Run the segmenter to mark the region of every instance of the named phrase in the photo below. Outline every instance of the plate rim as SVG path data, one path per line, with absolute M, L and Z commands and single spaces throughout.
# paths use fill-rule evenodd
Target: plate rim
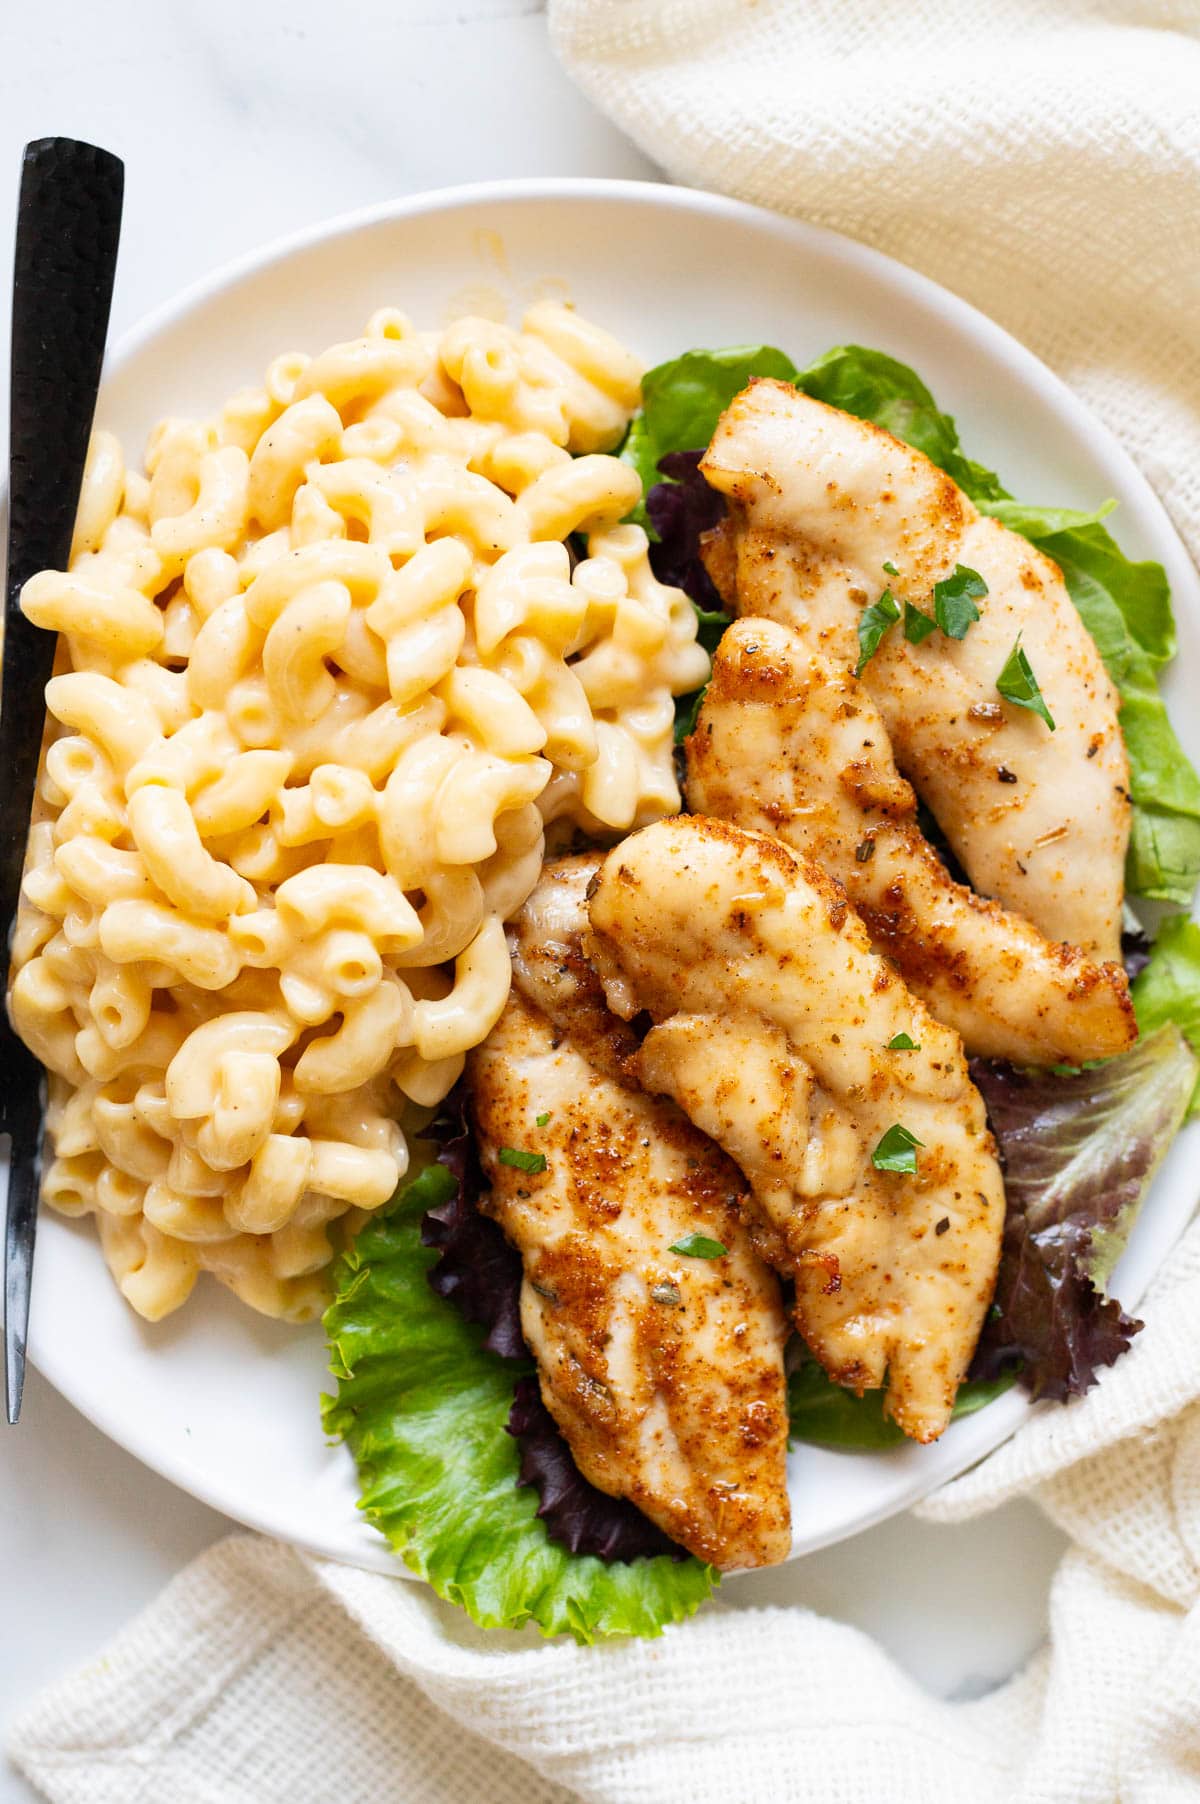
M 547 202 L 616 203 L 744 225 L 799 249 L 810 247 L 875 286 L 900 294 L 963 331 L 989 358 L 1039 394 L 1075 439 L 1086 439 L 1090 453 L 1140 504 L 1144 534 L 1153 541 L 1152 554 L 1166 564 L 1174 601 L 1190 588 L 1190 610 L 1200 620 L 1200 580 L 1187 547 L 1163 503 L 1127 448 L 1083 399 L 1032 350 L 972 302 L 891 255 L 833 229 L 711 191 L 631 178 L 531 176 L 455 184 L 391 198 L 329 216 L 229 259 L 161 301 L 123 331 L 106 353 L 101 391 L 161 334 L 179 326 L 195 309 L 304 252 L 379 226 L 495 205 L 536 206 Z M 137 1419 L 89 1396 L 86 1404 L 78 1399 L 68 1364 L 62 1367 L 35 1327 L 28 1355 L 42 1376 L 97 1429 L 143 1464 L 228 1518 L 320 1557 L 409 1578 L 414 1576 L 379 1534 L 375 1559 L 370 1549 L 336 1552 L 231 1497 L 200 1463 L 156 1451 L 151 1438 L 139 1435 Z M 959 1443 L 969 1443 L 963 1460 L 948 1477 L 927 1479 L 918 1472 L 884 1499 L 790 1553 L 790 1561 L 857 1534 L 901 1512 L 1008 1441 L 1020 1426 L 1045 1409 L 1012 1391 L 959 1425 Z M 1008 1424 L 998 1439 L 981 1430 L 997 1411 Z M 1146 1284 L 1130 1287 L 1127 1302 L 1135 1307 Z M 1171 1253 L 1169 1245 L 1149 1276 L 1151 1280 Z M 353 1526 L 377 1535 L 360 1514 Z
M 263 272 L 307 249 L 374 226 L 431 213 L 449 213 L 491 203 L 530 203 L 559 200 L 631 202 L 745 223 L 795 241 L 821 247 L 907 291 L 919 303 L 948 311 L 1017 371 L 1040 386 L 1070 417 L 1071 430 L 1092 435 L 1093 446 L 1132 484 L 1195 582 L 1200 580 L 1182 536 L 1152 484 L 1112 429 L 1049 364 L 979 306 L 898 258 L 835 229 L 733 197 L 663 181 L 583 176 L 547 177 L 525 176 L 455 184 L 394 197 L 325 217 L 228 260 L 165 298 L 127 327 L 106 352 L 100 388 L 113 375 L 175 317 L 215 297 L 248 275 Z

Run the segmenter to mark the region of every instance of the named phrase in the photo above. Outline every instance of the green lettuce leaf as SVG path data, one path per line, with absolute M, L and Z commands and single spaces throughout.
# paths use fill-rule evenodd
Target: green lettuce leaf
M 831 1379 L 806 1349 L 788 1378 L 790 1440 L 858 1451 L 879 1451 L 904 1444 L 906 1436 L 883 1412 L 883 1390 L 866 1391 L 860 1398 Z M 955 1420 L 975 1412 L 1012 1387 L 1018 1374 L 1008 1372 L 995 1379 L 968 1381 L 961 1386 L 954 1407 Z
M 1120 721 L 1130 760 L 1131 790 L 1134 806 L 1126 880 L 1132 893 L 1185 905 L 1190 904 L 1200 869 L 1200 779 L 1179 744 L 1158 688 L 1158 670 L 1175 655 L 1176 639 L 1165 573 L 1158 563 L 1128 561 L 1101 524 L 1029 535 L 1061 568 L 1070 592 L 1121 695 Z
M 1063 530 L 1052 524 L 1057 510 L 1031 510 L 1027 528 L 1016 528 L 1045 548 L 1063 570 L 1075 602 L 1098 645 L 1115 682 L 1122 689 L 1141 674 L 1137 668 L 1139 655 L 1144 655 L 1152 668 L 1165 664 L 1175 655 L 1176 643 L 1168 583 L 1162 566 L 1153 560 L 1129 560 L 1100 522 L 1081 522 Z M 1036 524 L 1039 515 L 1047 522 L 1043 529 Z
M 643 500 L 630 516 L 656 537 L 645 513 L 644 494 L 662 479 L 657 467 L 660 458 L 669 452 L 701 449 L 709 443 L 722 412 L 754 375 L 794 382 L 797 372 L 791 360 L 776 348 L 762 345 L 691 351 L 649 370 L 642 381 L 642 410 L 631 423 L 619 455 L 636 469 L 643 484 Z
M 624 1563 L 571 1554 L 547 1538 L 534 1489 L 518 1488 L 519 1448 L 506 1429 L 516 1381 L 533 1370 L 532 1362 L 503 1360 L 483 1349 L 483 1332 L 430 1289 L 425 1276 L 440 1254 L 420 1243 L 420 1221 L 428 1209 L 448 1200 L 457 1180 L 442 1166 L 430 1163 L 402 1187 L 393 1205 L 364 1228 L 333 1269 L 334 1300 L 324 1318 L 337 1394 L 321 1399 L 326 1432 L 345 1441 L 357 1463 L 361 1487 L 360 1507 L 412 1570 L 481 1626 L 515 1629 L 533 1621 L 547 1637 L 566 1633 L 582 1643 L 620 1635 L 653 1636 L 693 1613 L 718 1581 L 713 1569 L 692 1558 L 678 1562 L 664 1556 Z
M 707 443 L 723 408 L 753 374 L 791 380 L 807 394 L 892 431 L 949 473 L 981 509 L 1030 539 L 1060 566 L 1070 593 L 1121 696 L 1121 723 L 1130 757 L 1133 821 L 1126 877 L 1130 893 L 1187 906 L 1200 878 L 1200 780 L 1178 742 L 1158 689 L 1158 671 L 1175 653 L 1175 637 L 1166 574 L 1157 562 L 1129 560 L 1102 523 L 1114 505 L 1110 500 L 1091 512 L 1014 501 L 995 473 L 964 455 L 954 419 L 942 411 L 917 373 L 884 352 L 856 345 L 836 346 L 799 373 L 783 351 L 762 346 L 691 352 L 654 368 L 645 379 L 643 410 L 632 423 L 622 453 L 642 477 L 644 492 L 661 480 L 657 461 L 668 452 L 698 449 Z M 632 516 L 646 525 L 644 503 Z
M 929 390 L 913 370 L 884 352 L 854 345 L 832 348 L 797 376 L 796 383 L 807 395 L 881 426 L 925 454 L 956 481 L 978 503 L 990 498 L 999 499 L 1006 495 L 994 473 L 964 456 L 953 417 L 939 410 Z
M 1134 807 L 1126 867 L 1126 883 L 1130 894 L 1188 904 L 1194 891 L 1197 871 L 1200 867 L 1200 820 L 1139 804 Z
M 1200 1054 L 1200 927 L 1183 915 L 1170 917 L 1162 923 L 1146 965 L 1130 987 L 1140 1031 L 1144 1038 L 1167 1024 L 1175 1024 L 1195 1051 Z M 1191 1094 L 1189 1115 L 1200 1113 L 1200 1084 Z
M 1117 504 L 1111 498 L 1092 511 L 1028 504 L 1006 497 L 1002 499 L 982 498 L 976 503 L 980 509 L 1013 530 L 1030 539 L 1042 539 L 1052 534 L 1081 530 L 1100 523 L 1111 514 Z

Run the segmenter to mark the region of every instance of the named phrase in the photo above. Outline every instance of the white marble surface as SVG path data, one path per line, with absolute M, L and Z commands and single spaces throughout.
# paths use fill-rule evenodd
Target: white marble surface
M 407 191 L 493 176 L 535 174 L 654 175 L 654 170 L 577 95 L 551 58 L 539 5 L 523 0 L 274 0 L 41 0 L 34 6 L 0 2 L 0 248 L 10 243 L 20 151 L 25 140 L 58 132 L 90 138 L 122 154 L 127 164 L 126 226 L 113 323 L 115 332 L 216 264 L 311 221 Z M 37 1689 L 93 1652 L 185 1562 L 230 1526 L 107 1443 L 34 1374 L 19 1429 L 0 1432 L 0 1726 Z M 919 1682 L 945 1695 L 971 1695 L 994 1684 L 1030 1653 L 1044 1631 L 1048 1581 L 1063 1543 L 1030 1506 L 1015 1506 L 976 1526 L 938 1531 L 903 1518 L 777 1574 L 738 1581 L 762 1597 L 782 1595 L 873 1631 Z M 0 1804 L 33 1796 L 14 1773 L 0 1766 Z M 0 299 L 0 334 L 7 338 L 7 292 Z

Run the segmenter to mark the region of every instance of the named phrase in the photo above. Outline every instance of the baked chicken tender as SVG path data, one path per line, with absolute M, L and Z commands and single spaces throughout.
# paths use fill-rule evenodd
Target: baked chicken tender
M 471 1105 L 493 1215 L 523 1256 L 522 1328 L 538 1367 L 542 1395 L 587 1480 L 610 1494 L 628 1498 L 679 1544 L 723 1570 L 772 1564 L 787 1557 L 791 1541 L 786 1475 L 787 1417 L 783 1352 L 788 1330 L 775 1275 L 755 1252 L 740 1206 L 746 1187 L 737 1168 L 671 1102 L 642 1093 L 623 1065 L 638 1044 L 630 1029 L 607 1012 L 599 982 L 579 950 L 586 923 L 585 890 L 600 861 L 583 857 L 551 864 L 511 929 L 515 982 L 502 1018 L 468 1064 Z M 690 1233 L 703 1233 L 728 1249 L 716 1259 L 680 1256 L 669 1248 Z M 530 1173 L 500 1161 L 502 1147 L 544 1154 L 547 1169 Z
M 993 1292 L 1004 1216 L 1004 1186 L 981 1099 L 970 1081 L 959 1035 L 937 1022 L 870 945 L 865 929 L 833 879 L 777 842 L 704 817 L 683 816 L 642 829 L 608 854 L 590 901 L 591 936 L 585 943 L 614 1011 L 628 1018 L 647 1010 L 653 1024 L 634 1061 L 645 1086 L 668 1095 L 740 1165 L 751 1187 L 765 1253 L 795 1285 L 795 1321 L 807 1344 L 835 1380 L 858 1391 L 886 1384 L 886 1409 L 909 1437 L 932 1442 L 946 1427 Z M 896 1125 L 920 1141 L 915 1175 L 876 1169 L 871 1155 Z M 920 1050 L 888 1049 L 899 1034 L 908 1034 Z
M 883 430 L 775 381 L 757 380 L 726 408 L 700 468 L 731 508 L 708 558 L 711 573 L 734 612 L 781 620 L 842 668 L 858 663 L 858 619 L 885 587 L 931 614 L 932 587 L 962 565 L 981 574 L 990 591 L 978 604 L 981 616 L 958 642 L 937 632 L 912 646 L 898 625 L 888 632 L 863 670 L 863 681 L 883 717 L 899 766 L 931 808 L 976 889 L 1024 916 L 1051 940 L 1064 940 L 1103 960 L 1118 958 L 1124 866 L 1130 823 L 1129 774 L 1114 686 L 1054 564 L 1019 535 L 980 513 L 964 493 L 927 458 Z M 1018 635 L 1057 726 L 1053 732 L 1033 712 L 1004 702 L 995 685 Z
M 884 721 L 862 682 L 775 621 L 743 618 L 725 632 L 714 658 L 713 676 L 686 749 L 689 806 L 747 829 L 775 835 L 840 881 L 878 949 L 895 963 L 907 984 L 975 1055 L 1043 1065 L 1108 1058 L 1131 1046 L 1138 1033 L 1123 967 L 1095 964 L 1073 946 L 1051 943 L 1027 920 L 955 882 L 918 826 L 915 794 L 896 769 Z

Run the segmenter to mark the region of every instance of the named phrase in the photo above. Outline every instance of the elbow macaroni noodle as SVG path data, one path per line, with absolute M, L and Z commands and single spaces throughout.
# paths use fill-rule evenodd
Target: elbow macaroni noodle
M 46 692 L 51 723 L 13 946 L 12 1021 L 51 1074 L 45 1199 L 69 1215 L 94 1215 L 106 1261 L 129 1304 L 153 1321 L 180 1305 L 205 1270 L 259 1311 L 303 1321 L 323 1307 L 330 1222 L 384 1205 L 407 1166 L 403 1106 L 434 1107 L 502 1011 L 511 977 L 503 926 L 537 881 L 549 820 L 612 836 L 679 807 L 672 757 L 673 698 L 708 678 L 688 598 L 653 578 L 642 529 L 622 522 L 641 494 L 637 475 L 611 453 L 640 398 L 640 366 L 615 340 L 557 303 L 532 307 L 519 331 L 476 318 L 424 333 L 392 309 L 375 314 L 362 337 L 313 357 L 285 355 L 209 423 L 168 419 L 151 434 L 144 475 L 125 466 L 118 441 L 98 431 L 87 464 L 69 572 L 43 571 L 23 591 L 26 615 L 62 636 L 63 656 Z

